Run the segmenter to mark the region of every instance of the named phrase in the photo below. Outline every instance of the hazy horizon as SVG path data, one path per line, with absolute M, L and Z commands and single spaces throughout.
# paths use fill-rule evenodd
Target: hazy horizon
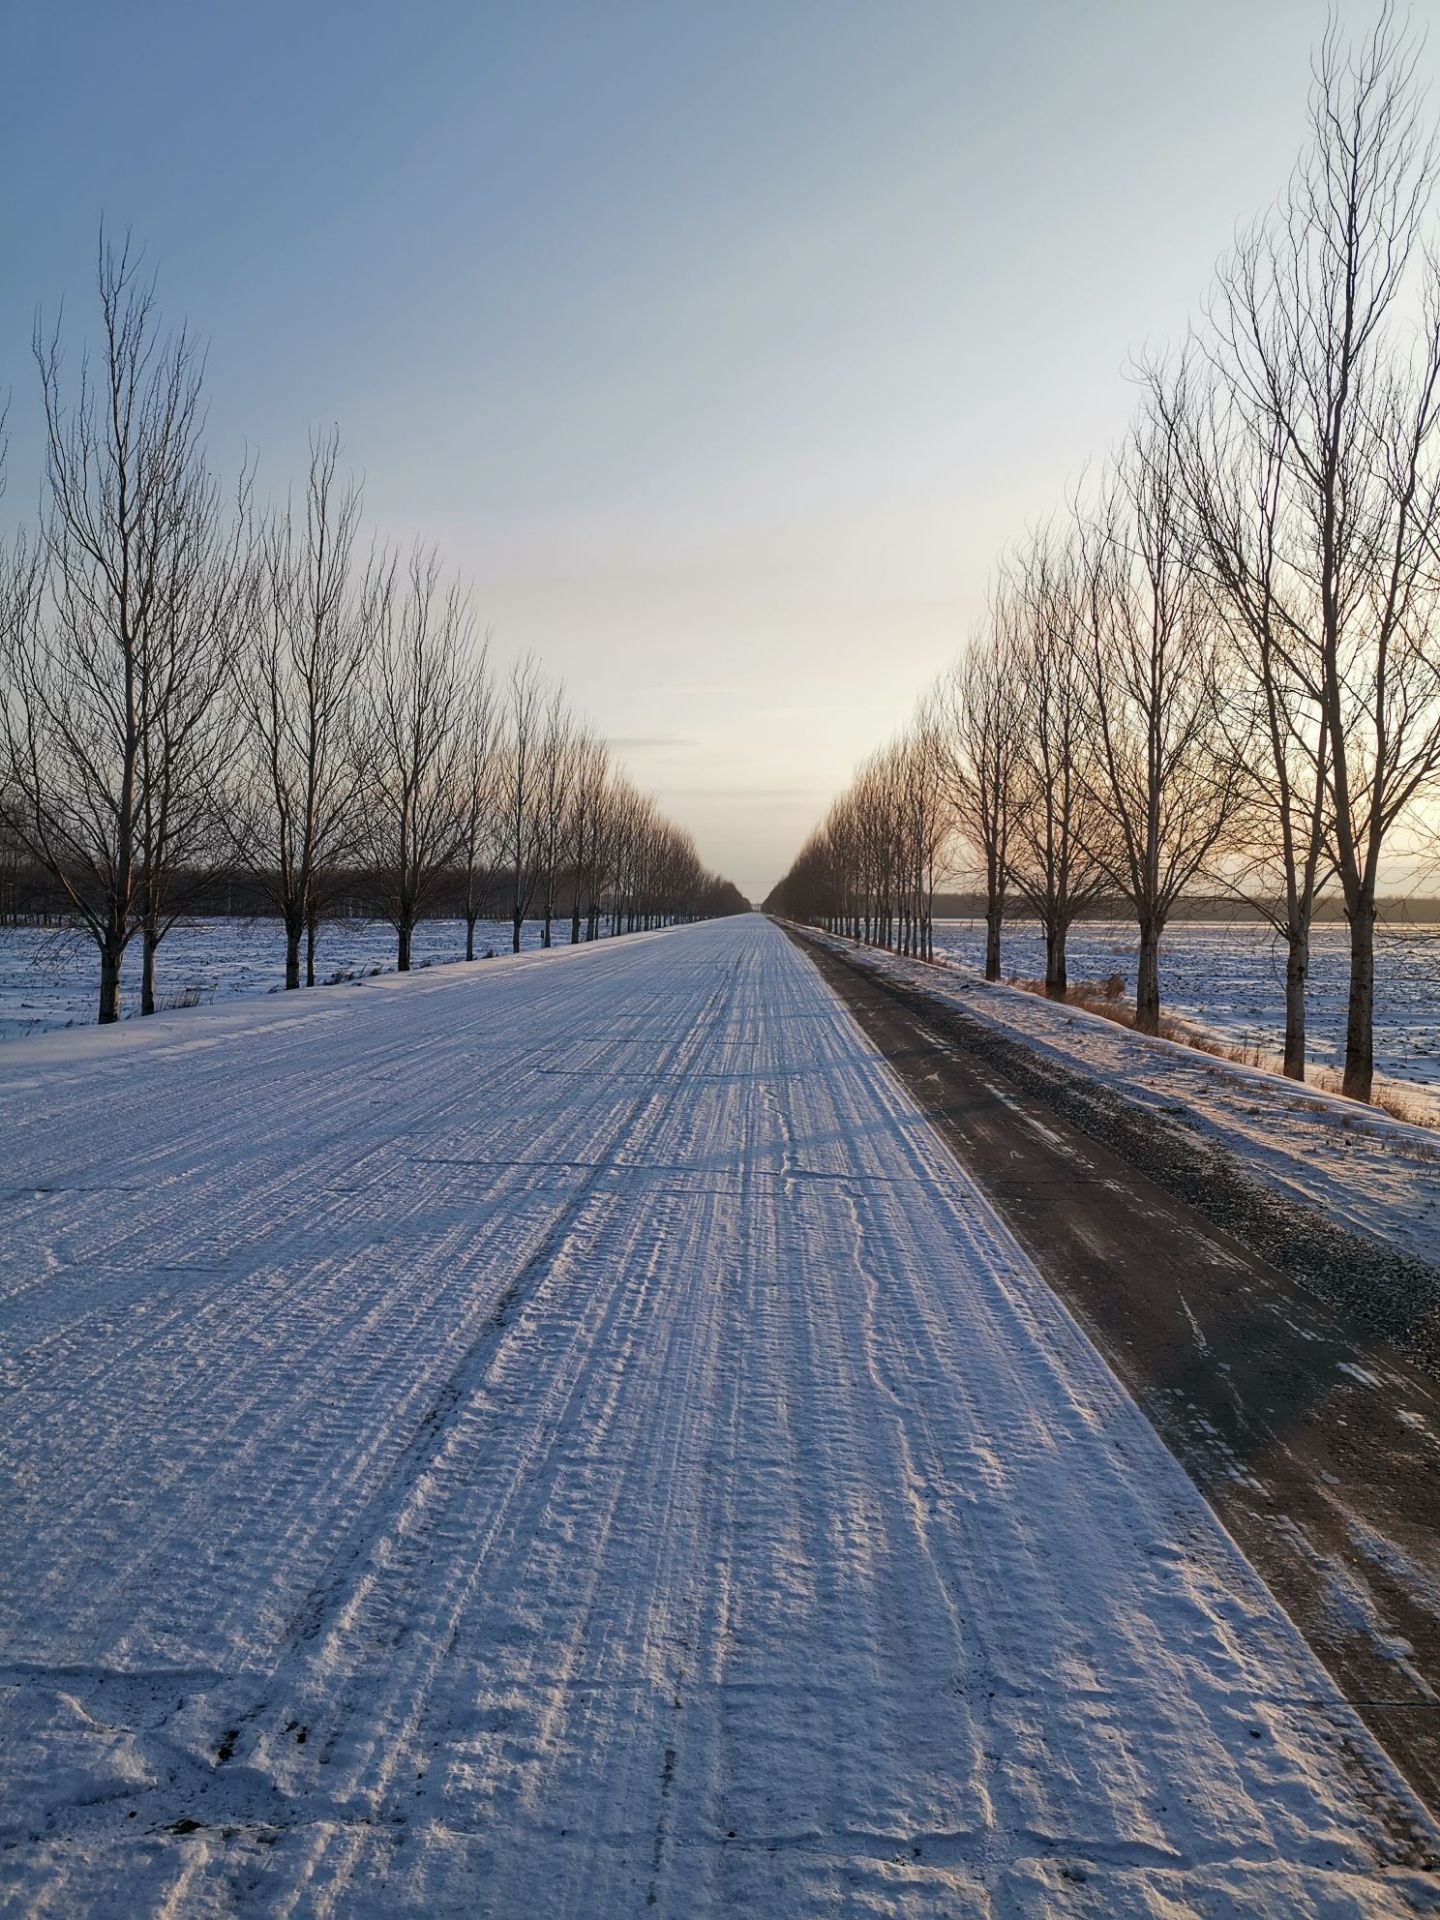
M 1280 189 L 1304 132 L 1307 48 L 1325 27 L 1324 0 L 1189 5 L 823 7 L 420 9 L 354 6 L 345 22 L 264 3 L 239 13 L 26 4 L 11 9 L 6 114 L 12 178 L 42 154 L 45 194 L 10 193 L 3 211 L 0 390 L 11 390 L 8 520 L 30 512 L 38 482 L 38 394 L 28 350 L 37 304 L 78 343 L 92 323 L 96 224 L 130 228 L 158 272 L 162 310 L 209 340 L 210 443 L 221 466 L 255 453 L 261 492 L 282 492 L 301 472 L 309 429 L 337 421 L 380 534 L 432 539 L 473 586 L 501 659 L 533 649 L 715 867 L 760 900 L 858 758 L 903 723 L 924 683 L 954 655 L 998 556 L 1124 428 L 1131 351 L 1179 335 L 1232 233 Z

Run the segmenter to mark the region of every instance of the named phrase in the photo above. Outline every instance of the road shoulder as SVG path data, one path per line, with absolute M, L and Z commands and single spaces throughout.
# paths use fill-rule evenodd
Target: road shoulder
M 1092 1129 L 1078 1122 L 1097 1108 L 1050 1066 L 1030 1073 L 1019 1041 L 1002 1044 L 955 1008 L 854 965 L 830 947 L 792 935 L 1102 1352 L 1420 1797 L 1440 1812 L 1440 1390 L 1434 1373 L 1376 1323 L 1377 1310 L 1329 1286 L 1323 1295 L 1273 1255 L 1324 1244 L 1328 1270 L 1347 1252 L 1322 1222 L 1297 1237 L 1296 1211 L 1241 1189 L 1214 1165 L 1165 1181 L 1165 1150 L 1151 1115 L 1111 1113 Z M 1183 1192 L 1200 1178 L 1209 1186 L 1205 1211 Z M 1408 1332 L 1434 1337 L 1429 1314 Z

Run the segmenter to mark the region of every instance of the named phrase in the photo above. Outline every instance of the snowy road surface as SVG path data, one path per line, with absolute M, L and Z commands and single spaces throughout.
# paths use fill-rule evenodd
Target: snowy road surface
M 1371 1914 L 1430 1910 L 1428 1875 L 1381 1863 L 1427 1832 L 1325 1676 L 1136 1411 L 799 951 L 753 916 L 539 958 L 166 1019 L 111 1035 L 16 1042 L 0 1061 L 5 1167 L 0 1458 L 0 1911 L 37 1914 L 622 1916 Z

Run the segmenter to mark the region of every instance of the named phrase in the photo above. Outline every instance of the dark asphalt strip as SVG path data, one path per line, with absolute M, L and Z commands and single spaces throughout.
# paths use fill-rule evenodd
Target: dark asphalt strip
M 1091 1130 L 1074 1115 L 1128 1105 L 1081 1074 L 1027 1074 L 1024 1046 L 1001 1039 L 1020 1058 L 998 1063 L 992 1030 L 917 990 L 881 979 L 828 947 L 799 942 L 1039 1268 L 1092 1337 L 1418 1795 L 1440 1817 L 1440 1386 L 1435 1373 L 1384 1331 L 1386 1323 L 1428 1335 L 1419 1350 L 1433 1349 L 1438 1277 L 1412 1263 L 1418 1297 L 1363 1310 L 1381 1255 L 1255 1188 L 1229 1162 L 1194 1143 L 1209 1203 L 1204 1210 L 1166 1184 L 1165 1164 L 1184 1157 L 1182 1128 L 1161 1144 L 1155 1119 L 1136 1108 Z M 1246 1224 L 1270 1214 L 1293 1248 L 1324 1247 L 1323 1271 L 1285 1271 Z

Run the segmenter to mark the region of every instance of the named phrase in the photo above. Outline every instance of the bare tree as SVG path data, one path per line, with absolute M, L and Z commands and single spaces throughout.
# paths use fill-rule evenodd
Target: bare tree
M 351 565 L 361 509 L 358 486 L 339 477 L 339 434 L 313 436 L 303 509 L 272 513 L 258 541 L 249 640 L 241 655 L 236 678 L 238 704 L 250 754 L 246 782 L 230 796 L 229 815 L 237 849 L 273 893 L 286 933 L 286 989 L 300 987 L 302 940 L 306 945 L 305 984 L 313 986 L 315 930 L 326 876 L 356 850 L 361 825 L 359 803 L 362 779 L 357 745 L 368 637 L 355 597 Z
M 414 926 L 465 845 L 469 796 L 466 791 L 467 701 L 473 622 L 464 593 L 456 583 L 442 592 L 438 554 L 416 547 L 402 577 L 393 556 L 379 555 L 371 564 L 364 591 L 362 625 L 372 637 L 364 755 L 369 782 L 364 813 L 371 872 L 397 936 L 397 971 L 410 971 Z
M 856 865 L 850 884 L 859 897 L 868 931 L 866 938 L 893 948 L 899 941 L 899 876 L 897 868 L 897 842 L 898 836 L 896 796 L 884 748 L 868 758 L 836 813 L 832 838 L 837 849 L 848 841 Z
M 1256 407 L 1224 353 L 1211 351 L 1210 380 L 1201 386 L 1185 362 L 1173 378 L 1158 366 L 1148 370 L 1152 407 L 1174 441 L 1193 527 L 1196 564 L 1205 574 L 1230 653 L 1225 678 L 1231 698 L 1221 713 L 1237 781 L 1237 858 L 1216 875 L 1221 884 L 1274 927 L 1286 950 L 1283 1072 L 1296 1080 L 1305 1079 L 1308 985 L 1314 910 L 1334 867 L 1332 816 L 1329 798 L 1329 730 L 1324 710 L 1292 663 L 1291 609 L 1286 603 L 1293 581 L 1284 558 L 1286 500 L 1284 435 L 1270 411 Z M 1221 284 L 1230 329 L 1242 323 L 1244 276 Z
M 611 936 L 637 930 L 641 925 L 644 903 L 648 839 L 657 818 L 653 800 L 637 791 L 626 779 L 616 779 L 610 789 L 611 811 L 610 838 L 611 856 Z
M 831 815 L 829 837 L 837 859 L 846 862 L 848 889 L 859 908 L 866 940 L 889 946 L 896 945 L 898 904 L 896 796 L 883 750 L 864 763 L 851 789 Z
M 1219 630 L 1187 549 L 1175 443 L 1161 421 L 1142 419 L 1094 520 L 1086 530 L 1080 604 L 1085 626 L 1084 658 L 1094 719 L 1096 799 L 1111 823 L 1098 857 L 1135 914 L 1139 939 L 1135 1023 L 1142 1032 L 1158 1033 L 1160 1012 L 1159 947 L 1168 921 L 1183 891 L 1207 870 L 1234 818 L 1237 775 L 1222 725 L 1224 655 Z
M 1369 1098 L 1373 1079 L 1374 926 L 1381 862 L 1387 841 L 1440 771 L 1440 660 L 1435 613 L 1440 525 L 1440 464 L 1436 458 L 1440 378 L 1440 268 L 1419 243 L 1436 185 L 1437 148 L 1422 126 L 1413 41 L 1387 4 L 1367 41 L 1347 52 L 1333 23 L 1314 63 L 1310 145 L 1276 214 L 1247 234 L 1226 270 L 1216 311 L 1224 368 L 1253 431 L 1274 437 L 1278 460 L 1270 629 L 1285 674 L 1315 710 L 1334 839 L 1334 860 L 1350 928 L 1350 968 L 1344 1089 L 1355 1098 Z
M 142 1015 L 156 1011 L 156 960 L 161 941 L 217 863 L 224 838 L 218 814 L 221 777 L 234 740 L 230 694 L 248 600 L 248 573 L 246 483 L 233 510 L 226 509 L 215 481 L 197 467 L 184 497 L 177 501 L 172 533 L 173 544 L 157 614 L 146 635 L 142 689 L 139 920 L 142 945 Z
M 40 577 L 12 564 L 10 594 L 17 608 L 6 631 L 4 749 L 11 827 L 59 885 L 99 951 L 99 1021 L 118 1019 L 122 959 L 137 925 L 138 893 L 144 873 L 144 826 L 154 816 L 157 728 L 177 722 L 174 685 L 167 685 L 167 634 L 197 508 L 209 486 L 201 446 L 201 356 L 187 333 L 160 334 L 152 290 L 128 241 L 113 247 L 101 232 L 97 271 L 101 324 L 100 355 L 83 358 L 73 405 L 65 401 L 60 331 L 35 339 L 47 431 L 47 501 L 43 531 L 43 604 L 17 582 Z
M 583 919 L 586 939 L 595 939 L 603 879 L 604 819 L 610 772 L 608 748 L 589 728 L 583 727 L 577 733 L 571 803 L 567 832 L 573 871 L 570 928 L 570 944 L 579 943 Z
M 1037 538 L 1016 562 L 1006 588 L 1014 611 L 1014 649 L 1009 668 L 1025 691 L 1017 721 L 1006 866 L 1015 891 L 1040 924 L 1046 948 L 1045 987 L 1048 997 L 1064 1000 L 1068 989 L 1067 942 L 1075 918 L 1100 898 L 1107 882 L 1102 854 L 1111 839 L 1107 813 L 1098 795 L 1093 763 L 1093 715 L 1081 646 L 1080 574 L 1077 548 L 1046 534 Z
M 533 657 L 527 656 L 512 667 L 507 690 L 503 773 L 500 780 L 499 837 L 502 861 L 509 874 L 513 952 L 520 953 L 523 923 L 533 902 L 544 865 L 538 817 L 543 760 L 546 694 L 539 668 Z
M 22 697 L 22 688 L 42 680 L 49 696 L 51 664 L 40 624 L 45 590 L 45 547 L 18 529 L 0 548 L 0 823 L 8 866 L 17 881 L 23 867 L 39 863 L 35 849 L 42 848 L 46 816 L 53 803 L 51 773 L 44 761 L 45 728 L 35 726 L 31 715 L 43 720 L 51 702 L 38 699 L 34 690 Z
M 491 903 L 498 860 L 498 813 L 500 797 L 501 756 L 498 750 L 498 714 L 489 664 L 489 638 L 488 633 L 470 667 L 462 719 L 460 763 L 461 841 L 459 855 L 464 877 L 462 912 L 466 928 L 466 961 L 475 959 L 475 927 L 482 913 Z
M 550 948 L 562 865 L 568 849 L 566 844 L 576 760 L 576 726 L 565 700 L 563 687 L 554 687 L 546 708 L 536 788 L 536 846 L 540 875 L 542 947 Z
M 1019 749 L 1021 689 L 1014 659 L 1014 608 L 1005 593 L 993 594 L 988 626 L 973 638 L 955 669 L 941 684 L 937 697 L 940 714 L 941 769 L 959 833 L 979 857 L 984 877 L 986 936 L 984 978 L 993 981 L 1000 977 L 1002 935 L 1010 861 L 1010 836 L 1014 777 Z
M 922 702 L 917 718 L 902 744 L 901 761 L 904 859 L 912 932 L 910 951 L 924 960 L 933 960 L 934 899 L 943 850 L 950 835 L 952 822 L 943 784 L 945 760 L 943 717 L 933 693 Z

